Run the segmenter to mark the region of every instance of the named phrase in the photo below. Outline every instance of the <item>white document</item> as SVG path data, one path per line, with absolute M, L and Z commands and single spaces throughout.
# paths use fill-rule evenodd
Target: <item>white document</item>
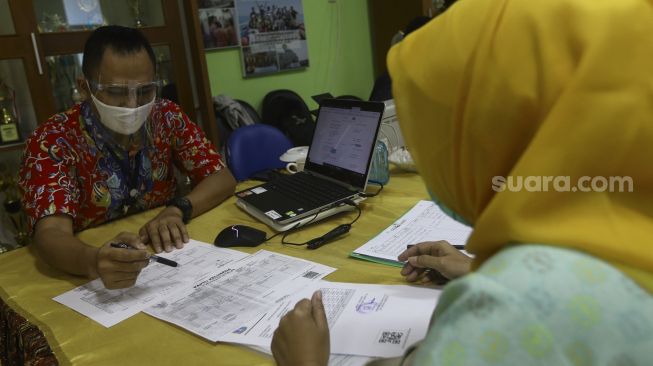
M 218 341 L 226 334 L 237 330 L 244 324 L 266 312 L 282 297 L 301 290 L 308 285 L 318 281 L 335 270 L 334 268 L 301 259 L 262 250 L 238 262 L 223 267 L 220 272 L 209 275 L 197 281 L 184 292 L 178 292 L 173 296 L 145 310 L 146 313 L 162 320 L 170 322 L 212 341 Z
M 331 332 L 331 352 L 335 353 L 379 357 L 397 357 L 402 355 L 409 347 L 425 338 L 429 328 L 429 323 L 441 291 L 429 288 L 399 285 L 392 286 L 384 285 L 368 285 L 324 282 L 321 288 Z M 360 340 L 353 343 L 351 339 Z
M 244 258 L 248 254 L 229 249 L 218 248 L 213 245 L 192 240 L 181 249 L 168 253 L 161 253 L 159 256 L 176 261 L 181 266 L 173 267 L 153 262 L 143 269 L 134 286 L 126 289 L 110 290 L 106 289 L 99 278 L 54 298 L 54 300 L 92 319 L 106 327 L 110 327 L 134 315 L 186 286 L 190 285 L 200 278 L 227 264 Z
M 380 285 L 341 283 L 322 281 L 305 287 L 302 291 L 280 299 L 265 313 L 243 324 L 233 332 L 223 336 L 219 340 L 269 349 L 272 337 L 282 316 L 294 307 L 299 300 L 311 297 L 314 291 L 321 290 L 330 331 L 331 353 L 375 357 L 395 357 L 403 355 L 406 349 L 425 337 L 431 316 L 435 308 L 440 291 L 435 289 L 401 285 Z
M 375 358 L 371 357 L 350 355 L 335 354 L 331 354 L 328 362 L 328 366 L 364 366 L 370 361 Z M 250 348 L 269 355 L 273 355 L 272 354 L 270 347 L 249 346 Z
M 433 202 L 422 200 L 409 211 L 378 235 L 353 252 L 354 256 L 360 255 L 392 262 L 399 263 L 397 257 L 406 250 L 408 245 L 412 245 L 427 241 L 445 240 L 454 245 L 464 246 L 472 232 L 471 228 L 454 220 L 445 213 Z
M 328 366 L 362 366 L 366 365 L 370 361 L 375 358 L 363 356 L 331 354 L 328 362 Z

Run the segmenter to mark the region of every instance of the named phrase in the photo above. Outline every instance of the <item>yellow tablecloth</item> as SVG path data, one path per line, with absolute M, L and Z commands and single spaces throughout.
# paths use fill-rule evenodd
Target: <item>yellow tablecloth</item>
M 0 255 L 0 296 L 7 304 L 42 330 L 61 364 L 96 365 L 205 365 L 270 365 L 275 363 L 270 357 L 239 346 L 209 342 L 182 329 L 141 313 L 108 329 L 66 307 L 55 302 L 52 298 L 85 283 L 88 279 L 71 276 L 52 269 L 41 261 L 26 247 Z M 414 174 L 399 173 L 392 175 L 390 182 L 379 196 L 367 199 L 362 205 L 363 213 L 348 235 L 316 250 L 308 250 L 303 247 L 282 246 L 280 236 L 255 248 L 236 248 L 250 253 L 263 249 L 307 259 L 337 268 L 327 279 L 331 281 L 364 283 L 405 284 L 397 268 L 350 258 L 349 253 L 376 235 L 414 205 L 417 201 L 428 197 L 420 177 Z M 251 225 L 272 234 L 271 230 L 235 206 L 233 197 L 218 207 L 192 220 L 188 227 L 191 238 L 211 244 L 219 231 L 229 225 L 236 224 Z M 136 232 L 145 222 L 157 214 L 159 210 L 153 210 L 79 233 L 80 238 L 89 243 L 99 246 L 122 231 Z M 287 237 L 292 242 L 303 242 L 326 232 L 339 224 L 350 222 L 356 216 L 354 211 L 315 224 Z

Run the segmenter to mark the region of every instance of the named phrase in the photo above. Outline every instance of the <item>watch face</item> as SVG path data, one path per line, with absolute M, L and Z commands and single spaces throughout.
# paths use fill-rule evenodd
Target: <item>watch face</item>
M 181 197 L 183 198 L 179 198 L 179 200 L 178 200 L 181 205 L 183 205 L 186 210 L 190 210 L 191 209 L 191 205 L 189 200 L 187 198 Z

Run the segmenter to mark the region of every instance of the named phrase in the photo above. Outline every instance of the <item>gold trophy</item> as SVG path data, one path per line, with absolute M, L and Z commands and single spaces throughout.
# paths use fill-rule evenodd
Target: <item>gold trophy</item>
M 18 121 L 16 116 L 15 101 L 15 94 L 12 88 L 11 88 L 0 78 L 0 140 L 3 144 L 21 141 L 18 126 Z

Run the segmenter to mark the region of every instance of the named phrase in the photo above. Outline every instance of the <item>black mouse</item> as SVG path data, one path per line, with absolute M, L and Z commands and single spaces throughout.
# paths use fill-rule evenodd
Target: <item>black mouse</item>
M 266 239 L 267 234 L 263 231 L 244 225 L 232 225 L 222 230 L 216 237 L 214 241 L 214 244 L 219 247 L 254 247 L 264 242 Z

